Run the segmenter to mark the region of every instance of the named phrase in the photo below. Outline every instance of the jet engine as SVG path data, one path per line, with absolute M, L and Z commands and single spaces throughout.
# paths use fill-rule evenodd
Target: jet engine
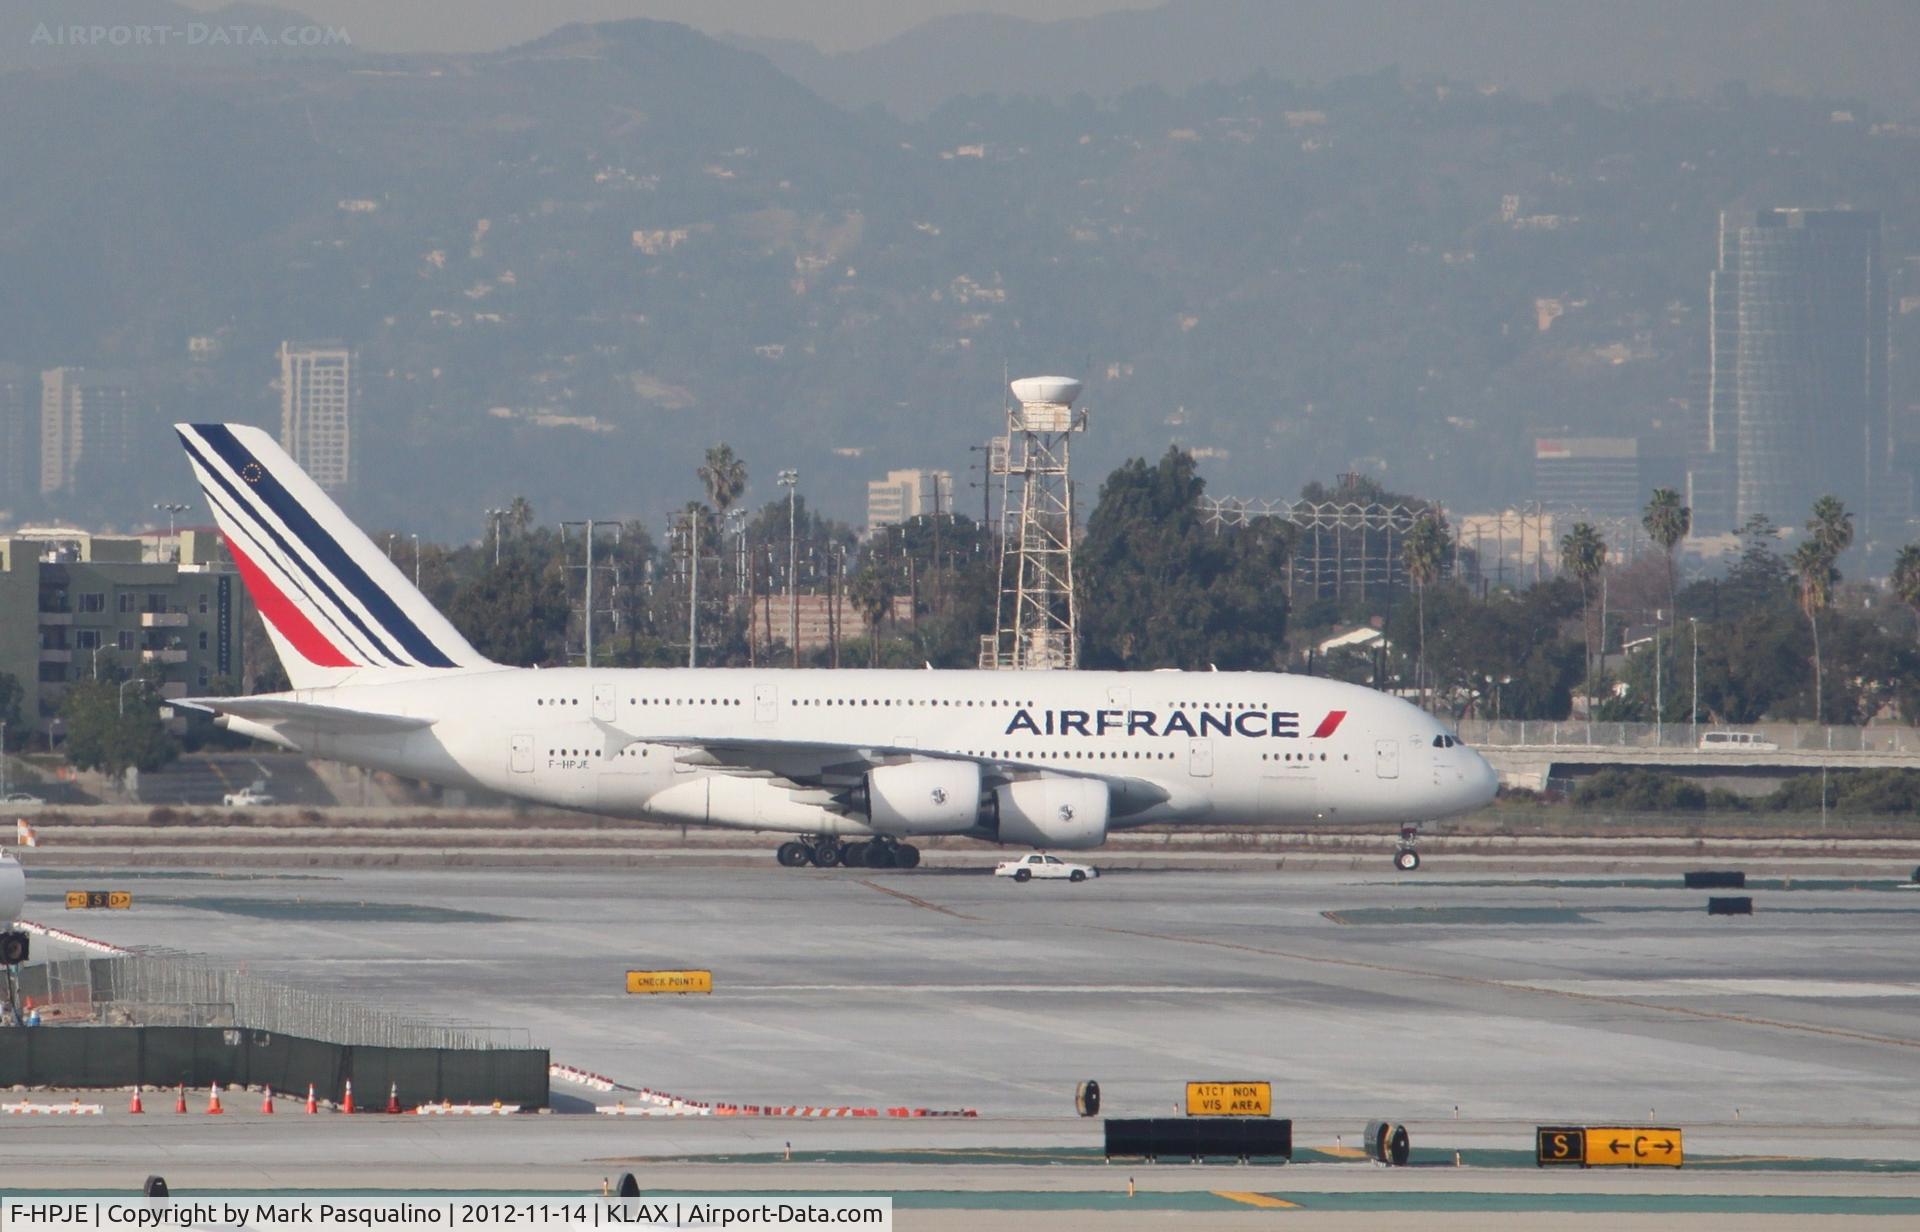
M 933 760 L 878 767 L 868 772 L 855 794 L 855 807 L 866 813 L 872 830 L 887 835 L 959 833 L 972 829 L 978 823 L 982 785 L 980 767 L 974 762 Z
M 992 799 L 997 816 L 998 842 L 1050 849 L 1081 849 L 1099 847 L 1105 840 L 1110 809 L 1108 785 L 1096 780 L 1059 777 L 1044 777 L 1010 783 L 996 788 Z

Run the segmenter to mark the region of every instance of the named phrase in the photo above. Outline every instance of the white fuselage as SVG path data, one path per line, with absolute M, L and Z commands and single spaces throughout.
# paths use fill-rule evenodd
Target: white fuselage
M 834 804 L 816 783 L 853 749 L 880 763 L 930 756 L 970 759 L 1001 776 L 1060 775 L 1103 779 L 1112 789 L 1112 828 L 1199 819 L 1221 824 L 1420 821 L 1480 807 L 1493 797 L 1496 776 L 1480 755 L 1456 743 L 1435 719 L 1402 700 L 1362 687 L 1316 678 L 1260 673 L 514 669 L 500 668 L 378 679 L 365 672 L 338 687 L 282 694 L 303 703 L 433 720 L 413 732 L 348 735 L 284 723 L 277 734 L 313 755 L 457 787 L 476 787 L 533 802 L 624 817 L 805 834 L 873 834 L 862 815 Z

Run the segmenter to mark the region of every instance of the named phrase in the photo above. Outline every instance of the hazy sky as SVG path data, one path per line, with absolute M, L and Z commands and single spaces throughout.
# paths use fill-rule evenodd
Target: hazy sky
M 321 24 L 345 27 L 355 44 L 375 50 L 471 51 L 493 49 L 528 40 L 566 23 L 640 17 L 682 22 L 702 30 L 806 40 L 832 52 L 878 43 L 933 17 L 965 12 L 1014 13 L 1041 20 L 1082 16 L 1123 9 L 1152 7 L 1163 0 L 552 0 L 531 4 L 523 0 L 458 0 L 453 4 L 396 3 L 392 0 L 264 0 L 306 14 Z M 228 0 L 186 0 L 193 8 L 221 8 Z

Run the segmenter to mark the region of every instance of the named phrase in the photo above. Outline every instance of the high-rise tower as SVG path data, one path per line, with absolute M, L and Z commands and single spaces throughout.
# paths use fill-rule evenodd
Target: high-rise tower
M 1876 516 L 1903 515 L 1911 497 L 1891 479 L 1892 428 L 1888 400 L 1888 302 L 1879 213 L 1841 209 L 1767 209 L 1750 218 L 1721 215 L 1718 265 L 1710 280 L 1711 339 L 1706 447 L 1715 455 L 1731 454 L 1735 521 L 1761 513 L 1781 525 L 1799 525 L 1816 498 L 1831 493 L 1844 499 L 1870 527 Z
M 282 404 L 281 445 L 324 491 L 334 492 L 348 487 L 353 476 L 352 431 L 352 351 L 335 343 L 310 344 L 283 342 L 279 350 Z

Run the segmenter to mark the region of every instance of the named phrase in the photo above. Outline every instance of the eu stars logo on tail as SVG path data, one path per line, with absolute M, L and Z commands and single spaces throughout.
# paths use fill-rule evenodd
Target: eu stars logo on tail
M 295 690 L 333 686 L 358 673 L 472 668 L 490 665 L 295 463 L 265 431 L 244 425 L 180 424 L 175 426 L 231 556 L 266 624 Z

